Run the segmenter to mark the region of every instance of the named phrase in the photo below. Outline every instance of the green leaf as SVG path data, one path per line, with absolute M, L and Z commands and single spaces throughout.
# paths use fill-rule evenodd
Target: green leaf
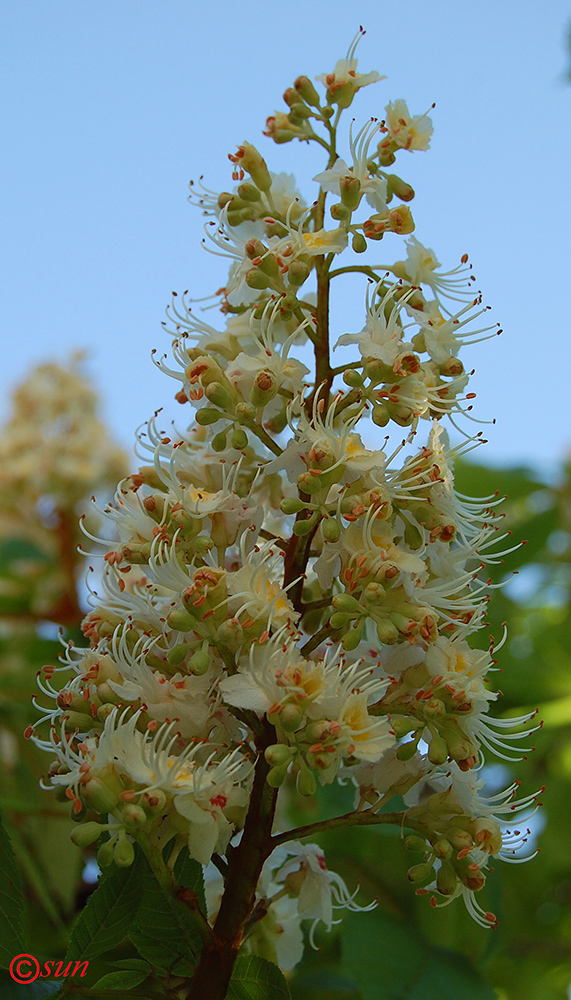
M 0 822 L 0 967 L 7 969 L 14 956 L 25 951 L 25 947 L 23 942 L 22 921 L 24 905 L 21 877 L 17 867 L 9 838 L 4 828 Z
M 459 1000 L 495 1000 L 494 992 L 483 982 L 473 967 L 461 955 L 442 949 L 432 948 L 408 922 L 391 917 L 377 909 L 371 913 L 346 916 L 341 930 L 344 964 L 360 988 L 364 1000 L 378 1000 L 380 995 L 385 1000 Z
M 296 977 L 290 987 L 293 1000 L 362 1000 L 362 996 L 354 981 L 333 970 L 326 969 L 310 972 Z
M 144 971 L 147 976 L 153 969 L 148 962 L 142 959 L 132 958 L 115 961 L 113 964 L 118 968 L 133 971 Z
M 189 889 L 196 894 L 199 906 L 202 912 L 206 915 L 206 904 L 204 892 L 204 882 L 202 865 L 198 862 L 190 857 L 188 850 L 186 847 L 181 850 L 174 867 L 174 873 L 177 880 L 183 888 Z
M 175 897 L 165 894 L 148 864 L 144 861 L 142 888 L 142 898 L 130 934 L 130 938 L 142 957 L 150 962 L 154 967 L 165 971 L 170 970 L 182 975 L 191 975 L 195 965 L 194 957 L 200 953 L 202 941 L 194 926 L 187 906 Z M 190 881 L 196 881 L 196 874 L 189 864 L 182 861 L 183 875 Z
M 112 972 L 106 974 L 93 985 L 92 990 L 103 989 L 127 989 L 136 987 L 146 979 L 149 973 L 148 966 L 145 971 L 125 970 L 119 970 Z
M 133 865 L 125 869 L 118 868 L 114 865 L 104 871 L 95 890 L 74 926 L 65 961 L 90 959 L 118 945 L 128 933 L 141 900 L 144 868 L 146 863 L 138 851 Z
M 252 955 L 239 955 L 236 961 L 229 987 L 226 1000 L 290 1000 L 290 993 L 286 980 L 278 967 L 272 963 L 258 956 Z

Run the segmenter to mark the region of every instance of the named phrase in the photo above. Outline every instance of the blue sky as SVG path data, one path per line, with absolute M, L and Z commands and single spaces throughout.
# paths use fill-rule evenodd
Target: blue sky
M 313 196 L 312 175 L 323 167 L 318 155 L 297 143 L 278 147 L 260 135 L 267 114 L 284 107 L 281 94 L 297 75 L 329 72 L 362 22 L 368 33 L 359 48 L 359 70 L 379 69 L 389 79 L 363 90 L 351 109 L 359 121 L 382 115 L 387 101 L 405 97 L 413 114 L 424 112 L 435 100 L 433 145 L 429 153 L 403 154 L 395 167 L 415 188 L 416 235 L 449 267 L 468 251 L 480 289 L 505 334 L 465 351 L 466 367 L 475 367 L 476 414 L 498 422 L 485 430 L 489 443 L 477 457 L 499 463 L 530 462 L 548 469 L 571 448 L 569 292 L 569 147 L 571 87 L 566 81 L 571 4 L 554 0 L 483 0 L 470 5 L 450 0 L 355 3 L 289 0 L 287 4 L 129 0 L 6 0 L 1 5 L 2 134 L 7 152 L 1 165 L 1 215 L 5 224 L 1 330 L 3 349 L 0 416 L 6 414 L 6 393 L 31 364 L 52 357 L 63 360 L 78 347 L 89 352 L 88 369 L 101 393 L 104 418 L 128 447 L 136 427 L 162 406 L 181 419 L 172 400 L 174 385 L 151 365 L 150 349 L 169 350 L 160 325 L 172 289 L 204 297 L 225 283 L 225 263 L 201 251 L 202 218 L 186 201 L 188 181 L 204 173 L 205 183 L 219 191 L 231 184 L 228 155 L 244 138 L 259 144 L 272 170 L 295 170 L 308 200 Z M 337 303 L 336 332 L 357 331 L 363 322 L 362 292 L 348 286 Z M 385 263 L 401 255 L 401 248 L 384 240 L 378 255 Z

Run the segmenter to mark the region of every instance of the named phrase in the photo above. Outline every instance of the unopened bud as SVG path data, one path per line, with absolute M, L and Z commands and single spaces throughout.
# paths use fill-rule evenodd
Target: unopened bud
M 210 664 L 210 658 L 208 652 L 205 650 L 198 650 L 190 659 L 188 665 L 188 669 L 190 673 L 196 676 L 201 676 L 207 672 Z
M 303 719 L 303 715 L 300 709 L 296 706 L 292 704 L 285 704 L 279 714 L 279 721 L 282 728 L 285 732 L 294 732 L 301 727 Z
M 241 428 L 235 428 L 231 435 L 231 447 L 241 451 L 247 447 L 248 441 L 248 437 L 245 431 Z
M 224 430 L 217 433 L 212 440 L 211 444 L 212 448 L 216 453 L 220 453 L 226 450 L 227 446 L 227 432 L 225 428 Z
M 259 239 L 253 238 L 245 242 L 244 248 L 247 255 L 250 259 L 261 257 L 267 252 L 267 247 Z
M 352 241 L 352 248 L 354 252 L 359 253 L 365 252 L 367 249 L 367 241 L 362 233 L 354 233 Z
M 201 426 L 206 426 L 215 423 L 222 418 L 223 414 L 218 409 L 210 407 L 203 407 L 196 412 L 195 420 Z
M 133 844 L 124 836 L 119 835 L 119 837 L 115 845 L 113 857 L 116 865 L 119 867 L 130 867 L 133 863 L 135 859 L 135 852 Z
M 210 382 L 205 389 L 205 394 L 208 399 L 218 407 L 222 409 L 230 409 L 235 401 L 231 391 L 219 382 Z
M 296 788 L 299 793 L 304 796 L 309 796 L 314 794 L 317 786 L 314 775 L 307 769 L 304 768 L 298 772 L 296 783 Z
M 249 287 L 258 290 L 262 290 L 267 288 L 271 284 L 269 276 L 262 271 L 259 267 L 252 267 L 246 274 L 245 280 Z
M 334 543 L 338 541 L 340 537 L 340 525 L 336 518 L 330 517 L 323 520 L 322 525 L 322 531 L 323 537 L 326 542 Z
M 100 868 L 108 867 L 114 861 L 114 849 L 115 843 L 113 839 L 110 839 L 101 844 L 97 852 L 97 862 Z
M 254 407 L 264 406 L 274 398 L 278 390 L 278 382 L 274 373 L 268 369 L 264 369 L 257 374 L 251 393 L 251 401 Z
M 430 742 L 428 756 L 429 761 L 433 764 L 441 764 L 445 763 L 448 757 L 448 747 L 446 741 L 440 736 L 434 735 Z
M 237 420 L 241 423 L 248 425 L 254 422 L 256 414 L 255 408 L 249 403 L 245 402 L 242 402 L 237 404 L 235 412 Z
M 289 283 L 297 287 L 301 286 L 308 278 L 310 271 L 309 266 L 302 261 L 294 260 L 289 266 L 287 275 Z
M 437 857 L 445 860 L 450 858 L 453 853 L 453 848 L 449 840 L 441 838 L 433 844 L 433 850 Z
M 362 624 L 360 623 L 351 628 L 342 638 L 341 643 L 344 650 L 349 652 L 355 650 L 360 643 L 362 638 Z
M 300 500 L 296 498 L 284 498 L 281 503 L 280 507 L 283 513 L 290 515 L 298 513 L 305 508 L 305 504 Z
M 288 765 L 275 766 L 267 774 L 266 781 L 268 785 L 273 788 L 278 788 L 283 784 L 288 772 Z
M 305 102 L 314 107 L 319 107 L 320 101 L 318 93 L 310 79 L 306 75 L 301 75 L 295 80 L 294 85 L 295 89 Z
M 421 863 L 410 868 L 407 873 L 409 881 L 416 884 L 425 881 L 432 876 L 433 868 L 432 863 Z
M 292 749 L 284 744 L 275 744 L 266 748 L 264 755 L 266 760 L 270 765 L 279 767 L 289 763 L 292 758 Z
M 238 148 L 237 159 L 239 164 L 245 171 L 249 173 L 256 186 L 262 191 L 268 191 L 271 187 L 271 177 L 265 161 L 257 149 L 251 143 L 245 142 Z
M 417 741 L 414 739 L 404 744 L 401 744 L 398 749 L 396 755 L 399 760 L 404 761 L 410 760 L 416 754 L 418 745 Z
M 445 896 L 449 896 L 453 895 L 456 889 L 458 880 L 456 873 L 452 865 L 446 861 L 444 861 L 438 871 L 436 878 L 437 888 L 440 893 Z
M 330 213 L 332 218 L 337 221 L 345 222 L 350 218 L 351 212 L 349 208 L 341 202 L 335 203 L 330 206 Z
M 389 190 L 391 191 L 400 199 L 406 202 L 410 201 L 414 198 L 415 192 L 411 185 L 404 181 L 398 175 L 392 174 L 388 174 L 387 179 Z
M 379 622 L 376 629 L 378 638 L 380 643 L 386 645 L 393 644 L 399 640 L 399 632 L 395 625 L 387 618 Z
M 342 203 L 351 211 L 357 208 L 359 204 L 361 195 L 361 183 L 358 177 L 349 174 L 340 178 L 339 184 Z
M 144 810 L 140 806 L 133 803 L 127 803 L 121 811 L 124 822 L 135 827 L 140 826 L 147 822 L 147 816 Z
M 167 623 L 171 629 L 185 633 L 193 630 L 196 626 L 196 619 L 194 616 L 183 610 L 172 610 L 167 616 Z
M 353 388 L 361 388 L 363 385 L 363 379 L 360 373 L 353 369 L 347 369 L 343 375 L 343 381 L 349 386 Z
M 259 201 L 261 197 L 260 192 L 257 187 L 247 182 L 246 182 L 239 185 L 237 190 L 240 198 L 249 202 L 255 202 Z
M 96 822 L 88 822 L 80 825 L 72 830 L 70 837 L 73 843 L 79 847 L 86 847 L 94 843 L 100 836 L 104 832 L 104 828 Z
M 118 798 L 118 794 L 97 778 L 92 778 L 87 781 L 82 790 L 82 794 L 87 803 L 97 812 L 102 814 L 107 813 L 114 809 L 117 803 Z
M 421 837 L 414 835 L 410 835 L 405 838 L 404 843 L 406 850 L 413 853 L 424 853 L 427 848 L 426 842 Z

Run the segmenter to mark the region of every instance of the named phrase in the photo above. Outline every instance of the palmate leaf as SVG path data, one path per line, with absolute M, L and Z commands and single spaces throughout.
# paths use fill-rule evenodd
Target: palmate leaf
M 188 907 L 176 897 L 167 897 L 145 860 L 143 870 L 142 899 L 130 932 L 130 938 L 142 957 L 148 961 L 156 968 L 166 971 L 170 970 L 182 975 L 191 975 L 195 965 L 195 957 L 200 953 L 202 941 L 193 923 Z M 177 860 L 175 872 L 180 885 L 195 892 L 199 901 L 204 905 L 202 870 L 200 865 L 183 852 L 183 857 Z
M 377 1000 L 381 996 L 386 1000 L 459 1000 L 495 1000 L 495 992 L 484 983 L 476 971 L 465 958 L 451 951 L 432 947 L 408 922 L 391 917 L 381 911 L 377 910 L 366 914 L 349 915 L 345 918 L 341 931 L 344 965 L 360 988 L 363 1000 Z
M 139 908 L 143 891 L 143 880 L 147 865 L 139 851 L 132 866 L 124 869 L 113 866 L 104 870 L 97 887 L 78 919 L 73 929 L 65 961 L 91 959 L 117 946 L 127 935 Z
M 22 890 L 21 876 L 17 867 L 9 838 L 4 828 L 0 822 L 0 967 L 7 969 L 13 957 L 25 951 L 22 929 L 22 921 L 24 905 Z
M 290 1000 L 290 993 L 285 979 L 279 968 L 272 963 L 258 956 L 250 955 L 239 955 L 236 961 L 227 994 L 226 1000 Z

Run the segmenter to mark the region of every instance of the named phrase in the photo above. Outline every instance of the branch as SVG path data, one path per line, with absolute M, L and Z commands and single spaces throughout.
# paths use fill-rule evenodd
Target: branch
M 272 837 L 272 844 L 274 848 L 291 840 L 298 840 L 325 830 L 342 828 L 348 826 L 387 825 L 397 825 L 409 828 L 421 833 L 425 833 L 425 827 L 418 821 L 406 818 L 406 812 L 382 813 L 376 813 L 371 809 L 361 812 L 353 812 L 329 819 L 315 822 Z

